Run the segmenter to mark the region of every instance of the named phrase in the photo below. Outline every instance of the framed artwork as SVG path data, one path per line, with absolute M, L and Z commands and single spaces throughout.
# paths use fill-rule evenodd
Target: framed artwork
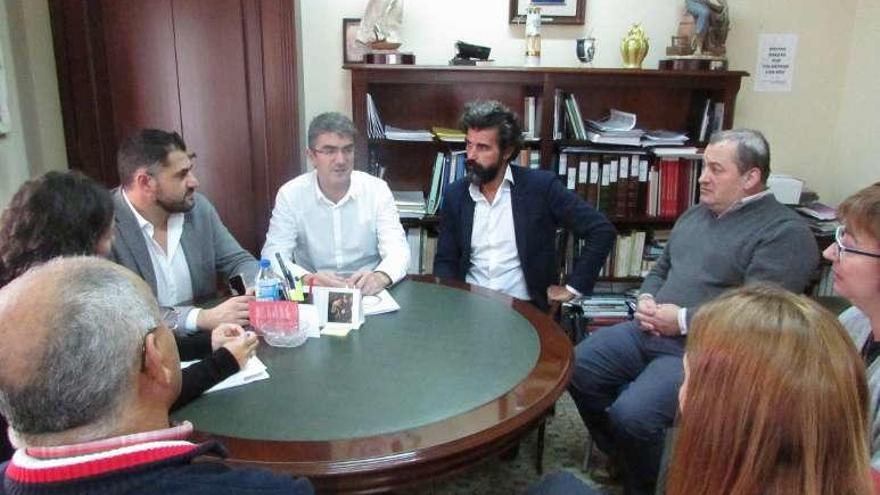
M 357 41 L 356 37 L 362 20 L 358 18 L 343 18 L 342 31 L 343 53 L 343 64 L 363 63 L 363 57 L 367 50 L 365 45 Z
M 525 22 L 526 10 L 529 5 L 533 5 L 541 8 L 541 24 L 585 24 L 585 14 L 586 0 L 510 0 L 509 21 L 512 24 L 521 24 Z

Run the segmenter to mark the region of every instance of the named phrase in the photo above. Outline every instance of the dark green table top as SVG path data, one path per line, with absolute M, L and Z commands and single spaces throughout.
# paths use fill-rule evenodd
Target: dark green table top
M 290 441 L 322 441 L 372 436 L 426 425 L 472 410 L 508 392 L 528 375 L 538 360 L 540 345 L 536 331 L 530 322 L 499 299 L 470 291 L 407 280 L 390 291 L 402 308 L 398 312 L 367 317 L 365 325 L 343 338 L 325 336 L 309 340 L 298 348 L 274 348 L 262 343 L 257 353 L 269 369 L 270 379 L 206 395 L 173 414 L 176 420 L 190 419 L 200 432 L 242 439 Z

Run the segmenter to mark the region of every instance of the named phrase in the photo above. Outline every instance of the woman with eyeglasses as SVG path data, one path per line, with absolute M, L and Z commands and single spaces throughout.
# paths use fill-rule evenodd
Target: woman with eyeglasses
M 854 305 L 839 316 L 839 320 L 849 332 L 867 368 L 868 384 L 871 395 L 870 419 L 871 423 L 870 438 L 871 451 L 875 466 L 880 466 L 880 358 L 880 303 L 880 181 L 859 191 L 845 200 L 838 208 L 838 215 L 841 225 L 836 231 L 835 240 L 823 253 L 824 258 L 832 262 L 834 278 L 834 290 Z
M 61 172 L 53 171 L 28 181 L 18 190 L 0 216 L 0 288 L 33 266 L 59 256 L 91 255 L 108 256 L 113 239 L 114 208 L 110 194 L 103 186 L 79 172 Z M 212 386 L 238 371 L 245 363 L 258 344 L 255 336 L 243 336 L 243 329 L 234 325 L 222 325 L 210 333 L 202 332 L 194 336 L 176 336 L 180 357 L 185 360 L 204 359 L 183 371 L 181 393 L 171 410 L 178 408 L 191 401 Z M 13 454 L 6 435 L 6 424 L 0 416 L 0 463 Z

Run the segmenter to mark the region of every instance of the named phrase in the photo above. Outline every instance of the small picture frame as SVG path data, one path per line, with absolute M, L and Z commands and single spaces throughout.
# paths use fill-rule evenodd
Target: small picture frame
M 313 287 L 313 301 L 319 315 L 319 322 L 322 327 L 321 335 L 330 335 L 345 336 L 350 330 L 359 329 L 364 320 L 362 296 L 360 289 L 327 287 Z
M 531 5 L 536 6 L 541 8 L 541 24 L 566 24 L 583 25 L 585 22 L 585 16 L 586 0 L 510 0 L 509 21 L 510 24 L 525 24 L 526 9 Z
M 354 295 L 348 291 L 330 291 L 328 294 L 327 319 L 328 324 L 344 324 L 348 325 L 352 324 L 354 311 L 353 309 Z
M 350 64 L 363 63 L 364 56 L 368 49 L 367 46 L 357 41 L 357 34 L 360 27 L 361 18 L 343 18 L 342 30 L 343 64 Z

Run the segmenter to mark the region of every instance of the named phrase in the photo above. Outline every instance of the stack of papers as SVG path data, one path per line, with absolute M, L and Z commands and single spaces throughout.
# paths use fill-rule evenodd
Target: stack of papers
M 370 139 L 385 139 L 384 128 L 376 106 L 370 94 L 366 93 L 366 98 L 368 118 L 368 122 L 367 137 Z
M 837 212 L 835 208 L 816 201 L 814 201 L 794 208 L 801 214 L 804 215 L 811 230 L 816 234 L 831 236 L 839 225 L 837 218 Z
M 426 213 L 426 203 L 422 191 L 392 191 L 393 196 L 400 216 L 402 218 L 422 218 Z
M 457 129 L 448 128 L 442 127 L 432 127 L 431 132 L 440 140 L 446 142 L 465 142 L 466 134 Z
M 702 156 L 696 147 L 690 147 L 680 146 L 678 147 L 655 147 L 651 150 L 654 155 L 660 157 L 670 157 L 693 158 L 701 158 Z
M 257 381 L 270 378 L 266 366 L 256 355 L 249 359 L 244 368 L 207 390 L 205 394 L 240 386 Z M 181 362 L 181 369 L 184 369 L 199 361 L 198 360 Z
M 586 138 L 593 143 L 615 145 L 640 146 L 644 131 L 635 128 L 636 122 L 636 115 L 631 113 L 621 111 L 615 109 L 611 109 L 610 114 L 600 121 L 588 120 L 586 122 L 590 129 L 586 131 Z
M 632 113 L 622 111 L 615 109 L 611 109 L 609 115 L 603 119 L 598 121 L 586 119 L 590 127 L 599 132 L 616 131 L 630 131 L 635 129 L 636 121 L 636 115 Z
M 430 131 L 418 129 L 416 130 L 410 130 L 398 128 L 386 124 L 384 134 L 385 138 L 389 140 L 404 141 L 433 141 L 433 135 Z
M 628 317 L 631 313 L 630 306 L 635 304 L 633 298 L 624 294 L 597 294 L 572 300 L 572 303 L 579 305 L 582 309 L 584 316 L 592 318 L 607 318 L 611 317 L 624 318 Z
M 805 215 L 815 219 L 825 221 L 837 219 L 837 212 L 835 208 L 816 201 L 799 206 L 796 209 Z
M 688 140 L 688 136 L 685 133 L 662 130 L 655 130 L 644 133 L 642 146 L 648 147 L 661 146 L 682 146 Z

